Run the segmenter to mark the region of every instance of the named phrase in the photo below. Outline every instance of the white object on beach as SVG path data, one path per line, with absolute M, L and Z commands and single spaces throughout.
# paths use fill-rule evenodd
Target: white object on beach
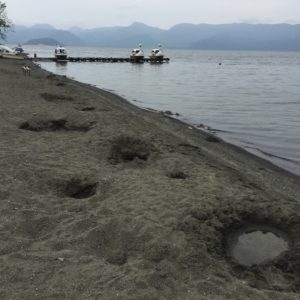
M 6 46 L 2 45 L 0 45 L 0 54 L 13 54 L 16 52 L 12 51 L 14 50 Z
M 6 46 L 2 45 L 0 45 L 0 57 L 7 58 L 17 58 L 18 53 L 17 53 L 12 49 Z
M 23 52 L 17 51 L 17 48 L 13 49 L 9 47 L 4 45 L 0 45 L 0 57 L 5 58 L 23 59 L 27 56 L 27 54 Z
M 61 262 L 64 262 L 65 260 L 66 259 L 62 257 L 58 257 L 57 260 Z
M 28 66 L 22 66 L 23 73 L 26 75 L 29 75 L 30 77 L 31 72 L 31 68 Z

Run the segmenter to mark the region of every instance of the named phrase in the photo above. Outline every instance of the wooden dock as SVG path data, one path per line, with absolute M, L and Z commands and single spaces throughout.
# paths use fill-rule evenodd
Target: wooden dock
M 167 63 L 171 60 L 168 58 L 163 58 L 163 60 L 155 60 L 147 58 L 145 58 L 140 62 L 136 62 L 133 60 L 129 58 L 125 58 L 105 57 L 69 57 L 65 60 L 56 60 L 55 58 L 45 57 L 37 57 L 35 58 L 30 58 L 32 61 L 37 62 L 55 62 L 59 63 L 72 62 L 93 62 L 114 63 L 123 63 L 127 62 L 132 63 Z

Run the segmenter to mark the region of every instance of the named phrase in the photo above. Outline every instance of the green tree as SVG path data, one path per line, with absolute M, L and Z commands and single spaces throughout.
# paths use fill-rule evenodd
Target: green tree
M 1 1 L 0 2 L 0 40 L 5 38 L 6 37 L 5 32 L 11 27 L 11 23 L 7 16 L 6 11 L 6 4 Z

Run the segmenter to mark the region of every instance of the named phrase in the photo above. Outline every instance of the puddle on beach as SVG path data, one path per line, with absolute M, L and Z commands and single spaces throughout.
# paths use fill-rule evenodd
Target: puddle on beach
M 227 254 L 240 264 L 242 265 L 249 266 L 256 265 L 272 261 L 273 260 L 289 249 L 289 245 L 284 233 L 276 229 L 269 227 L 249 226 L 232 233 L 227 240 Z

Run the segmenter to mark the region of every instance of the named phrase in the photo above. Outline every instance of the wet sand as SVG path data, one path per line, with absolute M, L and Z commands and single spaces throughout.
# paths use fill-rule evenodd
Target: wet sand
M 167 114 L 143 110 L 114 94 L 32 67 L 31 76 L 24 75 L 21 67 L 24 62 L 0 59 L 0 203 L 1 215 L 0 232 L 0 299 L 256 299 L 300 299 L 300 178 L 217 138 L 172 118 Z M 284 232 L 289 242 L 289 250 L 273 261 L 249 267 L 240 265 L 227 255 L 226 237 L 246 224 L 267 226 Z

